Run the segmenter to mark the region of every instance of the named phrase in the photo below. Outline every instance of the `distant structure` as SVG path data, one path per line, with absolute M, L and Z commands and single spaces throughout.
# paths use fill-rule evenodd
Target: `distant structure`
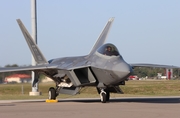
M 5 81 L 4 79 L 5 83 L 31 83 L 32 80 L 30 75 L 24 74 L 15 74 L 5 77 Z
M 157 73 L 157 79 L 166 80 L 167 78 L 167 76 L 163 76 L 163 74 L 161 73 Z M 165 75 L 166 75 L 166 74 L 165 73 Z
M 166 76 L 168 80 L 172 79 L 173 77 L 173 69 L 166 69 Z
M 139 77 L 135 75 L 131 75 L 130 77 L 129 75 L 129 80 L 139 80 Z

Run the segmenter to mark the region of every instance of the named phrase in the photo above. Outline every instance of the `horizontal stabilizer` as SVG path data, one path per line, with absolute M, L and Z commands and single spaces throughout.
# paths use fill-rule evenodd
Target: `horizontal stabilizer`
M 23 24 L 20 19 L 17 19 L 17 21 L 22 32 L 25 38 L 28 45 L 35 60 L 38 65 L 47 64 L 48 63 L 44 56 L 43 55 L 38 47 L 29 33 Z

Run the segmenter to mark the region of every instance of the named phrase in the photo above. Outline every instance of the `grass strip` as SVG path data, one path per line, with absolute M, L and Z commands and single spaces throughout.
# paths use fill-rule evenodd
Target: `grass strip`
M 154 80 L 150 81 L 127 81 L 125 86 L 120 86 L 121 88 L 124 92 L 124 94 L 111 94 L 111 97 L 127 97 L 146 96 L 179 96 L 180 94 L 180 80 Z M 40 83 L 39 86 L 39 91 L 43 94 L 40 96 L 29 96 L 29 92 L 31 91 L 31 84 L 1 84 L 0 87 L 0 100 L 7 100 L 26 99 L 47 99 L 48 97 L 48 88 L 56 85 L 53 83 Z M 60 94 L 57 99 L 74 98 L 88 98 L 99 97 L 99 95 L 95 87 L 83 87 L 80 92 L 82 94 L 78 94 L 74 96 L 68 95 Z

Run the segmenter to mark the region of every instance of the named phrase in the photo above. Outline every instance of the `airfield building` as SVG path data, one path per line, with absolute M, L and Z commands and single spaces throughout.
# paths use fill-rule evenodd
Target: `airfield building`
M 5 78 L 5 82 L 8 83 L 31 83 L 31 79 L 32 80 L 30 75 L 24 74 L 15 74 L 8 76 Z

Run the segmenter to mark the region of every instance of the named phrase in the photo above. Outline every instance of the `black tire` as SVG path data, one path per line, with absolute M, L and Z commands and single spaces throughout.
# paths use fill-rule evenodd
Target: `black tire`
M 100 96 L 101 96 L 101 101 L 102 103 L 106 103 L 106 93 L 104 92 L 102 92 Z
M 108 90 L 106 93 L 106 101 L 109 101 L 110 99 L 110 92 Z
M 50 87 L 52 88 L 49 88 L 49 99 L 51 100 L 55 100 L 56 98 L 56 91 L 54 87 Z

